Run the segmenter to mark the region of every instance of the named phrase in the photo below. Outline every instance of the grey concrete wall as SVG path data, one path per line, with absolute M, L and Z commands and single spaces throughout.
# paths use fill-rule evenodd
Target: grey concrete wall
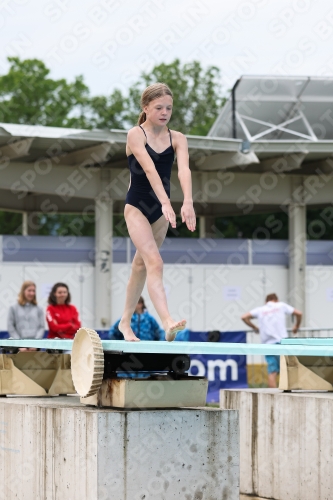
M 86 407 L 80 404 L 77 397 L 56 397 L 52 398 L 1 398 L 0 403 L 0 500 L 172 500 L 239 500 L 239 451 L 238 412 L 215 409 L 191 409 L 136 411 L 107 410 Z
M 333 446 L 332 422 L 333 418 L 333 393 L 283 393 L 277 390 L 221 391 L 221 409 L 239 409 L 240 415 L 240 489 L 242 494 L 253 495 L 274 500 L 330 500 L 333 496 L 333 470 L 332 466 Z
M 96 439 L 98 420 L 95 412 L 79 408 L 77 397 L 64 397 L 60 398 L 0 398 L 0 500 L 17 500 L 93 500 L 97 499 L 97 443 Z

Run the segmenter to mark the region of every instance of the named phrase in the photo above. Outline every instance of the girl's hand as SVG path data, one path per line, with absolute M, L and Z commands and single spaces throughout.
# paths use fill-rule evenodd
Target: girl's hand
M 170 202 L 167 202 L 162 204 L 162 212 L 164 215 L 166 219 L 166 220 L 170 222 L 172 228 L 176 228 L 176 216 L 174 211 L 172 207 Z
M 193 202 L 185 202 L 185 200 L 182 206 L 181 211 L 182 222 L 186 223 L 188 229 L 193 232 L 196 228 L 196 217 L 195 212 L 193 206 Z

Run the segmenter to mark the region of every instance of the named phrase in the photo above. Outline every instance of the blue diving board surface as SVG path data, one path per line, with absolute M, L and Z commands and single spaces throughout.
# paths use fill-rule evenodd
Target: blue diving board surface
M 333 346 L 333 337 L 316 337 L 308 338 L 302 337 L 304 338 L 297 337 L 299 338 L 287 338 L 282 340 L 281 343 L 284 345 L 295 345 L 316 346 Z
M 286 343 L 280 344 L 258 344 L 236 343 L 208 342 L 180 342 L 150 341 L 130 342 L 114 340 L 102 340 L 102 346 L 104 351 L 118 351 L 126 353 L 179 354 L 228 355 L 274 355 L 317 356 L 333 356 L 333 343 L 316 345 L 303 343 L 299 342 L 295 344 Z M 8 340 L 0 339 L 0 347 L 30 347 L 46 349 L 72 350 L 72 340 L 45 339 L 39 340 Z M 299 339 L 289 339 L 292 340 L 301 340 Z

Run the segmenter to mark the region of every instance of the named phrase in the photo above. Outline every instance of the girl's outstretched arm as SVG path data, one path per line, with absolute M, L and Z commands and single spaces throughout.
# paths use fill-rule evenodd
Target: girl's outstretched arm
M 178 176 L 182 190 L 184 195 L 184 199 L 181 211 L 182 222 L 186 223 L 188 229 L 193 232 L 196 227 L 196 217 L 193 205 L 191 172 L 189 166 L 189 158 L 187 141 L 186 136 L 179 132 L 173 132 L 173 136 L 176 135 L 175 148 L 177 157 L 178 171 Z

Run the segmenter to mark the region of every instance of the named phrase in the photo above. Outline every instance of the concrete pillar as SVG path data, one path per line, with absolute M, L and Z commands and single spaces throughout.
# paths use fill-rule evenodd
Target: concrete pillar
M 28 234 L 28 214 L 27 212 L 23 212 L 22 215 L 22 234 L 23 236 L 27 236 Z
M 202 238 L 211 238 L 215 236 L 216 236 L 216 232 L 214 231 L 215 223 L 215 216 L 200 216 L 199 219 L 199 237 Z
M 332 498 L 333 473 L 331 460 L 333 444 L 333 437 L 331 431 L 331 424 L 333 417 L 332 393 L 313 392 L 309 393 L 283 393 L 274 389 L 262 391 L 255 389 L 244 390 L 226 390 L 220 392 L 220 407 L 224 410 L 239 410 L 241 467 L 240 472 L 240 492 L 246 494 L 248 500 L 270 499 L 307 500 L 324 500 Z
M 22 212 L 22 234 L 23 236 L 34 235 L 38 235 L 39 224 L 38 219 L 38 213 L 36 212 L 30 212 L 24 211 L 26 212 Z
M 291 203 L 288 208 L 289 220 L 289 289 L 288 298 L 291 305 L 303 312 L 303 327 L 305 323 L 306 303 L 305 284 L 306 262 L 306 205 L 303 203 Z
M 101 188 L 99 196 L 95 200 L 95 244 L 96 248 L 95 259 L 95 327 L 98 329 L 109 329 L 111 322 L 111 289 L 112 267 L 112 249 L 113 217 L 113 202 L 108 192 L 105 188 L 109 181 L 110 171 L 101 169 Z
M 99 500 L 135 500 L 216 499 L 239 500 L 239 434 L 238 411 L 223 411 L 217 408 L 194 408 L 143 410 L 134 410 L 111 408 L 89 408 L 81 405 L 77 397 L 53 397 L 52 404 L 45 398 L 12 398 L 1 398 L 0 407 L 0 465 L 0 478 L 3 492 L 0 498 L 30 500 L 42 499 Z M 159 389 L 158 381 L 152 381 L 150 391 L 153 396 Z M 137 401 L 145 401 L 145 393 L 138 393 Z M 23 422 L 19 426 L 13 422 Z

